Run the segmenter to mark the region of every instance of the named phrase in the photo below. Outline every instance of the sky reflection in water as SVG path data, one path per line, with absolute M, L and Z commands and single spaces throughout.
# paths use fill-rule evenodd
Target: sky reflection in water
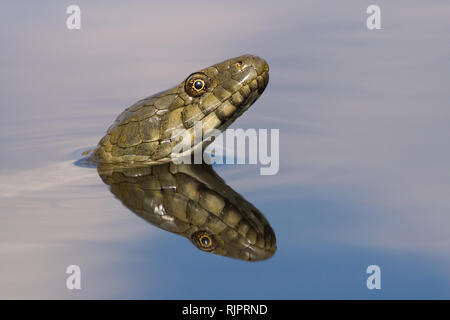
M 382 11 L 382 31 L 368 31 L 365 26 L 366 4 L 356 0 L 343 3 L 287 2 L 274 8 L 271 2 L 207 4 L 137 2 L 119 4 L 77 1 L 83 11 L 82 31 L 74 32 L 65 29 L 65 10 L 70 2 L 29 4 L 5 1 L 0 12 L 1 69 L 0 86 L 2 164 L 0 168 L 1 298 L 404 298 L 450 298 L 450 214 L 450 168 L 448 91 L 450 46 L 450 7 L 445 1 L 378 1 Z M 116 115 L 139 99 L 175 85 L 195 70 L 244 53 L 254 53 L 266 59 L 271 67 L 269 84 L 263 96 L 231 127 L 235 128 L 280 128 L 280 172 L 274 176 L 260 176 L 258 166 L 217 166 L 217 174 L 265 215 L 277 235 L 277 251 L 272 258 L 254 264 L 198 251 L 190 242 L 143 222 L 116 200 L 94 170 L 72 165 L 80 150 L 96 144 Z M 76 292 L 65 289 L 65 268 L 72 263 L 82 267 L 82 290 Z M 382 267 L 382 290 L 370 292 L 366 287 L 366 267 L 372 263 Z M 193 21 L 203 21 L 207 27 L 195 29 L 195 37 L 187 27 Z

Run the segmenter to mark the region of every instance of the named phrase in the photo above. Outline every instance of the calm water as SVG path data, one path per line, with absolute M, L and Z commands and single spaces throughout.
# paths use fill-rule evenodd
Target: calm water
M 382 11 L 382 30 L 368 31 L 365 25 L 367 3 L 355 0 L 342 2 L 285 2 L 273 8 L 271 2 L 212 4 L 208 2 L 189 3 L 117 3 L 77 1 L 82 10 L 82 30 L 69 32 L 65 26 L 67 2 L 30 4 L 3 1 L 0 13 L 0 107 L 0 145 L 2 152 L 0 174 L 0 298 L 302 298 L 450 298 L 450 150 L 449 146 L 450 6 L 446 1 L 378 1 Z M 187 240 L 147 224 L 117 201 L 94 169 L 73 166 L 82 149 L 95 145 L 119 112 L 141 98 L 175 85 L 195 70 L 246 52 L 264 57 L 271 67 L 269 86 L 261 97 L 231 128 L 280 128 L 280 172 L 273 176 L 260 176 L 258 165 L 217 166 L 217 173 L 265 215 L 277 235 L 277 253 L 267 261 L 250 263 L 201 252 Z M 82 269 L 82 290 L 67 291 L 65 269 L 74 263 Z M 381 266 L 381 290 L 366 289 L 366 268 L 373 264 Z

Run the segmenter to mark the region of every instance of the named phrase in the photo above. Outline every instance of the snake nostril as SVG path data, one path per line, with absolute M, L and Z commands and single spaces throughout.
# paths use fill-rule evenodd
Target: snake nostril
M 240 60 L 236 62 L 235 61 L 234 65 L 237 70 L 242 70 L 243 68 L 243 62 Z
M 261 74 L 269 71 L 269 67 L 267 62 L 262 58 L 255 56 L 254 55 L 253 62 L 254 60 L 253 64 L 258 74 Z

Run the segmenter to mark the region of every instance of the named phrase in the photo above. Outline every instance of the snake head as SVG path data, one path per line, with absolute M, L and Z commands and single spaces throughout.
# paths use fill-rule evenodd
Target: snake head
M 91 156 L 91 160 L 100 163 L 124 163 L 153 164 L 170 162 L 173 158 L 191 154 L 197 147 L 206 147 L 213 140 L 206 138 L 215 133 L 223 131 L 245 111 L 250 107 L 263 92 L 267 85 L 269 78 L 269 68 L 267 62 L 263 59 L 253 55 L 245 55 L 233 58 L 200 70 L 191 74 L 178 85 L 168 90 L 150 96 L 137 102 L 120 114 L 109 128 L 106 135 L 101 139 L 96 150 Z M 188 138 L 183 143 L 182 153 L 175 147 L 179 144 L 181 136 L 193 138 L 195 134 L 195 128 L 201 128 L 203 136 L 200 143 Z
M 188 76 L 181 86 L 182 90 L 181 97 L 192 105 L 199 108 L 203 114 L 212 119 L 218 125 L 214 128 L 222 128 L 226 127 L 248 108 L 263 92 L 267 85 L 269 78 L 269 66 L 265 60 L 257 56 L 247 54 L 221 62 L 210 67 L 195 72 Z
M 198 248 L 203 251 L 209 252 L 224 256 L 249 261 L 258 261 L 270 258 L 276 252 L 276 240 L 275 235 L 270 225 L 266 224 L 259 226 L 249 226 L 246 221 L 240 225 L 246 228 L 234 228 L 227 226 L 224 230 L 219 233 L 206 227 L 203 227 L 191 234 L 190 238 L 193 244 Z

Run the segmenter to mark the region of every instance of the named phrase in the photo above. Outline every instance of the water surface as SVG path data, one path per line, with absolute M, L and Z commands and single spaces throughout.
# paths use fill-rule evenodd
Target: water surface
M 274 7 L 272 2 L 164 3 L 137 1 L 120 3 L 77 1 L 82 10 L 82 31 L 67 31 L 65 9 L 72 2 L 3 3 L 0 12 L 0 107 L 0 144 L 2 152 L 0 171 L 0 298 L 158 298 L 204 299 L 276 298 L 450 298 L 450 172 L 449 125 L 450 5 L 444 1 L 378 1 L 382 11 L 382 30 L 370 31 L 364 26 L 368 4 L 357 0 L 341 2 L 283 2 Z M 118 113 L 138 100 L 179 83 L 192 71 L 244 53 L 254 53 L 266 59 L 271 67 L 269 85 L 262 96 L 231 128 L 280 128 L 280 172 L 274 176 L 260 176 L 258 166 L 240 165 L 216 167 L 217 173 L 265 215 L 277 235 L 277 253 L 263 262 L 251 263 L 198 251 L 189 241 L 148 224 L 117 201 L 94 169 L 73 166 L 82 149 L 95 145 Z M 66 290 L 66 266 L 78 264 L 82 271 L 82 290 Z M 382 290 L 366 289 L 366 268 L 374 263 L 382 269 Z

